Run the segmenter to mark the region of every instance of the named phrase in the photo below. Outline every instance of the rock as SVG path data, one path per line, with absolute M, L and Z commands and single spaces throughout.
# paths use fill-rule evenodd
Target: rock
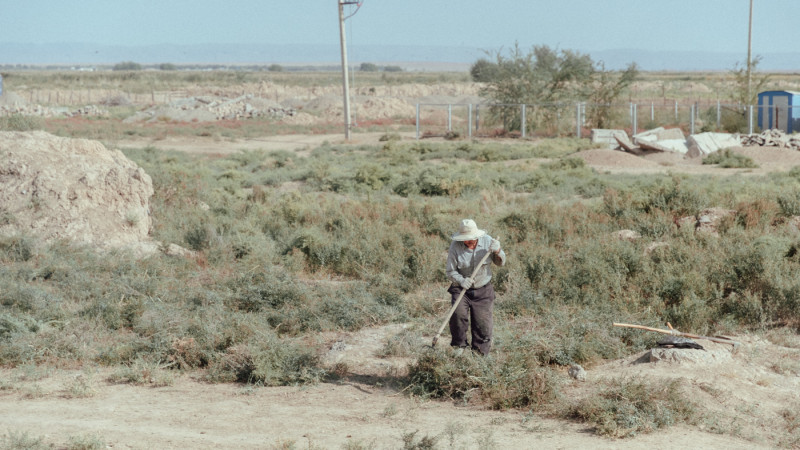
M 612 232 L 612 236 L 620 240 L 634 241 L 642 237 L 639 233 L 633 230 L 618 230 L 620 231 Z
M 707 350 L 676 348 L 655 348 L 648 351 L 645 355 L 646 362 L 687 363 L 718 363 L 732 359 L 732 353 L 728 350 L 723 349 L 715 350 Z
M 193 258 L 197 256 L 196 252 L 185 248 L 173 243 L 170 243 L 163 248 L 163 253 L 168 256 L 189 258 Z
M 149 199 L 154 193 L 151 178 L 139 167 L 118 150 L 109 150 L 97 141 L 58 137 L 42 131 L 30 132 L 0 132 L 0 211 L 7 220 L 0 222 L 0 236 L 21 233 L 36 235 L 45 242 L 65 239 L 103 249 L 116 248 L 129 248 L 140 242 L 149 240 L 148 235 L 152 222 L 149 212 Z
M 586 381 L 586 372 L 581 366 L 577 364 L 572 364 L 568 370 L 568 374 L 574 379 L 581 382 Z
M 653 242 L 647 245 L 644 250 L 644 254 L 647 255 L 651 254 L 651 253 L 659 248 L 664 247 L 669 247 L 669 243 L 659 241 L 657 242 Z

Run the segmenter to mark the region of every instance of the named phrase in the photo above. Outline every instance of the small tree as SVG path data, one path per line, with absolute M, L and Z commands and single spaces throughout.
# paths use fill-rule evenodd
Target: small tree
M 268 66 L 268 71 L 273 72 L 283 72 L 284 68 L 281 65 L 277 64 L 270 64 L 272 65 Z
M 177 65 L 170 63 L 163 63 L 159 65 L 159 69 L 163 71 L 173 71 L 177 69 Z
M 588 85 L 586 97 L 593 107 L 588 110 L 587 119 L 593 128 L 606 128 L 612 120 L 612 103 L 638 78 L 639 72 L 636 63 L 632 63 L 622 72 L 606 70 L 603 62 L 598 62 L 594 76 L 594 81 Z
M 399 66 L 395 65 L 391 65 L 389 66 L 385 66 L 383 70 L 386 72 L 402 72 L 403 70 L 403 68 Z
M 361 63 L 360 68 L 359 70 L 363 72 L 375 72 L 379 71 L 379 69 L 377 65 L 372 63 L 368 63 L 364 62 L 366 63 Z
M 750 91 L 748 96 L 748 65 L 746 61 L 744 64 L 736 63 L 731 71 L 734 81 L 734 87 L 732 95 L 732 100 L 744 105 L 753 105 L 757 104 L 757 97 L 759 92 L 762 91 L 769 80 L 769 74 L 757 74 L 757 67 L 763 57 L 757 56 L 750 61 Z

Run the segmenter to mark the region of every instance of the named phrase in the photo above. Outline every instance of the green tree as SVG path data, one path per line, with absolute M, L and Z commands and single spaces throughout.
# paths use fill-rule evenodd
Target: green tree
M 389 66 L 385 66 L 383 70 L 386 72 L 402 72 L 403 70 L 403 68 L 399 66 L 395 65 L 391 65 Z
M 159 65 L 159 69 L 163 71 L 172 71 L 177 70 L 177 66 L 175 64 L 169 63 L 163 63 Z
M 585 97 L 591 105 L 587 112 L 587 120 L 593 128 L 606 128 L 613 118 L 613 112 L 612 105 L 621 95 L 639 76 L 639 71 L 636 64 L 632 63 L 623 71 L 610 71 L 605 69 L 604 62 L 597 63 L 592 83 L 588 84 Z
M 516 43 L 507 54 L 499 51 L 490 54 L 496 62 L 483 58 L 473 64 L 470 71 L 473 80 L 486 83 L 481 92 L 482 96 L 490 98 L 496 106 L 491 109 L 491 119 L 501 119 L 508 130 L 520 129 L 521 115 L 518 108 L 503 105 L 541 105 L 540 111 L 542 122 L 558 126 L 557 119 L 567 105 L 579 101 L 586 101 L 592 104 L 587 118 L 593 127 L 604 127 L 610 122 L 612 111 L 611 106 L 639 76 L 638 68 L 634 62 L 622 71 L 608 71 L 602 62 L 595 63 L 589 55 L 570 50 L 559 50 L 544 46 L 536 46 L 524 52 Z M 529 116 L 530 127 L 537 118 Z
M 486 84 L 481 90 L 481 95 L 492 99 L 494 103 L 499 105 L 534 104 L 552 104 L 575 101 L 583 95 L 582 88 L 593 81 L 594 65 L 590 55 L 568 50 L 554 50 L 547 46 L 536 46 L 525 52 L 516 43 L 506 56 L 501 50 L 490 54 L 495 59 L 493 72 L 491 64 L 475 62 L 479 70 L 481 66 L 489 71 L 478 72 L 478 76 L 487 76 Z M 521 129 L 521 117 L 518 109 L 499 106 L 491 109 L 491 119 L 502 120 L 507 130 Z M 557 105 L 542 112 L 544 120 L 548 123 L 554 123 L 560 112 Z
M 492 62 L 485 58 L 481 58 L 471 65 L 470 70 L 470 74 L 473 81 L 478 82 L 489 82 L 496 76 L 497 68 L 497 64 Z
M 272 64 L 268 67 L 268 71 L 273 72 L 282 72 L 285 70 L 284 69 L 281 65 L 277 64 Z
M 377 65 L 372 63 L 368 63 L 364 62 L 366 63 L 361 63 L 360 68 L 359 70 L 363 72 L 377 72 L 379 69 Z

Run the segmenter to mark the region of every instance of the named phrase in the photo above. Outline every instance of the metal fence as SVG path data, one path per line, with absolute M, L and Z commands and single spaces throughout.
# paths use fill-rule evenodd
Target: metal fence
M 752 134 L 763 129 L 778 128 L 788 133 L 800 131 L 800 109 L 794 109 L 790 104 L 779 111 L 773 107 L 764 107 L 708 101 L 685 103 L 674 101 L 655 101 L 617 104 L 559 103 L 527 105 L 523 104 L 436 104 L 420 103 L 416 105 L 416 138 L 457 136 L 462 137 L 544 137 L 565 136 L 588 137 L 592 128 L 623 129 L 632 135 L 641 131 L 661 126 L 681 129 L 690 134 L 708 131 Z

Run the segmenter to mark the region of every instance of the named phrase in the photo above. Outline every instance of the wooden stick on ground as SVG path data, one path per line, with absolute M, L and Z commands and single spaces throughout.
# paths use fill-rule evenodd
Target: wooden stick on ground
M 681 336 L 696 339 L 702 339 L 714 342 L 732 345 L 735 349 L 739 347 L 740 343 L 727 338 L 702 336 L 688 333 L 684 333 L 674 329 L 670 325 L 670 329 L 663 329 L 655 328 L 639 325 L 620 323 L 613 323 L 613 326 L 622 327 L 633 328 L 673 335 Z

